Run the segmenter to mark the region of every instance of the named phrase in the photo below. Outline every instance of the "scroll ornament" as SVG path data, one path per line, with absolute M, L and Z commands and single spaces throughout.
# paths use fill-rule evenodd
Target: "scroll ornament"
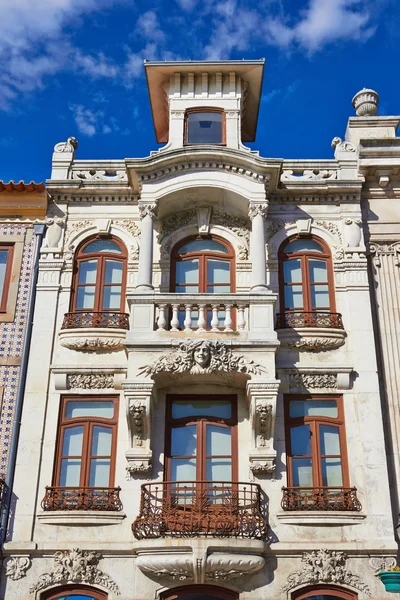
M 27 556 L 18 556 L 12 557 L 12 556 L 6 559 L 6 576 L 11 579 L 15 581 L 20 579 L 26 576 L 26 572 L 31 565 L 31 559 Z

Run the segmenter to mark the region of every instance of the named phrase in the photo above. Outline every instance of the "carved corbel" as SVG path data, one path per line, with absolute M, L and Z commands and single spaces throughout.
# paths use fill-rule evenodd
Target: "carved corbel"
M 278 392 L 279 381 L 275 380 L 251 380 L 247 382 L 247 394 L 249 402 L 250 420 L 252 428 L 252 440 L 250 456 L 250 470 L 255 474 L 272 474 L 275 470 L 275 465 L 276 451 L 274 448 L 274 427 L 276 407 L 276 400 Z
M 126 470 L 131 475 L 151 472 L 152 451 L 151 448 L 151 410 L 154 382 L 128 382 L 123 385 L 125 395 L 128 426 L 130 437 L 130 448 L 126 452 L 127 465 Z
M 200 236 L 204 236 L 209 235 L 210 231 L 210 223 L 212 211 L 212 207 L 197 207 L 197 215 L 198 233 Z

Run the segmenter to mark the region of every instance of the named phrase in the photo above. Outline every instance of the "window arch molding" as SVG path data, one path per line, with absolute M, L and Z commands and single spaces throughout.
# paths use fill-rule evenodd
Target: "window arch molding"
M 73 273 L 70 304 L 70 312 L 124 312 L 127 280 L 127 263 L 128 255 L 126 246 L 119 237 L 112 234 L 107 236 L 93 235 L 85 238 L 78 246 L 75 253 L 73 264 Z
M 40 596 L 40 600 L 64 600 L 68 600 L 69 596 L 82 596 L 82 600 L 108 600 L 108 594 L 103 591 L 87 585 L 66 585 L 54 587 L 44 592 Z
M 329 244 L 318 235 L 303 236 L 293 235 L 285 238 L 278 249 L 280 310 L 282 313 L 289 312 L 298 312 L 311 313 L 316 311 L 335 312 L 336 308 L 332 256 Z
M 338 586 L 325 585 L 321 584 L 321 585 L 310 586 L 303 588 L 297 590 L 291 594 L 291 600 L 325 600 L 325 595 L 327 600 L 358 600 L 358 594 L 346 588 Z
M 212 600 L 238 600 L 239 596 L 238 593 L 232 591 L 225 588 L 209 585 L 189 585 L 162 592 L 159 596 L 159 600 L 192 600 L 190 596 L 193 596 L 193 600 L 207 599 Z M 195 598 L 197 594 L 199 598 Z

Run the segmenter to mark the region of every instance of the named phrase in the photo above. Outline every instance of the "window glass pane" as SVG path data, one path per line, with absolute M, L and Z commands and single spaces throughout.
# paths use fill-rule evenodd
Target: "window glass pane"
M 320 435 L 321 455 L 340 455 L 340 447 L 339 428 L 325 425 L 320 425 Z
M 219 294 L 222 293 L 230 293 L 231 291 L 230 285 L 208 285 L 207 288 L 207 292 L 210 293 L 215 293 Z
M 102 402 L 98 401 L 77 401 L 68 401 L 66 407 L 66 418 L 94 417 L 107 418 L 113 418 L 114 414 L 114 405 L 113 401 L 106 401 Z
M 94 597 L 90 595 L 86 594 L 67 594 L 69 595 L 64 595 L 57 598 L 57 600 L 94 600 Z
M 115 284 L 122 283 L 123 263 L 119 261 L 111 260 L 106 260 L 105 269 L 105 274 L 104 283 L 111 283 Z
M 301 425 L 290 429 L 291 447 L 292 456 L 299 455 L 311 455 L 311 446 L 310 429 L 309 425 Z
M 303 252 L 307 251 L 318 252 L 324 252 L 324 250 L 320 244 L 313 240 L 307 239 L 298 239 L 300 240 L 295 240 L 289 243 L 284 249 L 285 253 L 290 253 L 303 251 Z
M 189 113 L 187 117 L 187 143 L 191 144 L 202 143 L 222 143 L 222 113 L 208 111 L 206 112 L 197 112 Z
M 284 289 L 285 299 L 285 307 L 288 308 L 299 309 L 303 308 L 303 302 L 302 285 L 290 285 L 292 286 L 285 285 Z
M 206 480 L 209 481 L 220 481 L 220 482 L 232 480 L 232 462 L 230 458 L 213 458 L 211 459 L 206 459 Z
M 341 462 L 340 458 L 327 458 L 321 460 L 322 468 L 322 485 L 332 487 L 342 487 L 343 483 Z
M 173 428 L 171 432 L 171 456 L 196 456 L 197 438 L 197 429 L 196 425 L 189 425 L 183 427 Z
M 230 456 L 232 452 L 231 433 L 231 428 L 222 427 L 215 425 L 206 425 L 206 456 L 215 455 L 225 455 Z
M 209 259 L 207 261 L 207 282 L 210 284 L 215 283 L 219 284 L 223 284 L 230 283 L 230 263 L 226 261 L 221 261 Z
M 292 473 L 293 485 L 296 486 L 313 487 L 312 466 L 312 458 L 293 458 L 292 461 Z
M 88 261 L 84 261 L 80 262 L 79 266 L 79 270 L 78 283 L 81 284 L 85 283 L 88 284 L 95 284 L 96 282 L 97 264 L 97 260 L 90 260 Z
M 170 472 L 171 481 L 196 481 L 196 459 L 177 459 L 173 458 L 170 462 L 171 467 Z
M 9 251 L 7 250 L 1 250 L 0 253 L 0 301 L 3 293 L 4 285 L 6 270 L 7 263 Z
M 311 282 L 324 283 L 328 282 L 327 275 L 327 262 L 320 260 L 309 260 L 308 263 L 309 264 L 310 280 Z
M 103 252 L 110 252 L 120 254 L 122 254 L 122 250 L 116 243 L 111 240 L 96 240 L 87 245 L 82 252 L 82 254 L 94 253 Z
M 176 264 L 176 284 L 198 284 L 199 280 L 199 263 L 198 259 L 190 259 L 192 260 L 178 261 Z
M 95 287 L 93 286 L 87 287 L 89 286 L 79 286 L 77 292 L 76 309 L 91 309 L 94 307 L 95 291 Z
M 208 251 L 224 253 L 228 253 L 228 249 L 222 244 L 214 240 L 209 239 L 205 239 L 197 240 L 198 239 L 188 242 L 181 247 L 178 252 L 181 255 L 190 252 L 203 252 Z
M 79 487 L 80 483 L 80 479 L 81 459 L 61 459 L 61 466 L 59 482 L 59 486 L 66 487 Z
M 90 464 L 89 487 L 109 487 L 110 471 L 110 459 L 100 458 L 102 459 L 91 459 Z
M 103 296 L 102 309 L 120 309 L 121 301 L 121 286 L 105 286 L 103 290 Z
M 64 428 L 63 438 L 62 453 L 63 456 L 80 456 L 82 453 L 82 447 L 84 426 L 77 426 L 75 427 Z
M 176 293 L 198 293 L 199 289 L 197 285 L 192 285 L 182 286 L 176 285 L 175 290 Z M 192 310 L 192 320 L 193 318 L 194 310 L 193 312 Z
M 93 429 L 92 445 L 91 452 L 92 456 L 107 456 L 111 455 L 112 429 L 108 428 L 109 427 L 94 426 Z
M 307 596 L 307 600 L 343 600 L 343 597 L 339 597 L 335 595 L 327 595 L 323 594 L 321 595 L 317 595 Z
M 315 285 L 311 286 L 311 303 L 313 308 L 329 308 L 330 304 L 329 297 L 329 291 L 327 285 L 322 284 L 320 285 Z
M 294 400 L 290 401 L 289 408 L 290 417 L 297 418 L 295 417 L 312 416 L 324 416 L 334 418 L 338 417 L 337 401 L 333 400 Z
M 301 266 L 301 262 L 299 258 L 294 260 L 283 261 L 284 281 L 286 283 L 299 283 L 302 281 Z
M 219 401 L 197 400 L 177 400 L 172 403 L 172 418 L 182 418 L 192 416 L 204 416 L 226 418 L 230 418 L 232 413 L 231 410 L 231 402 L 227 400 Z

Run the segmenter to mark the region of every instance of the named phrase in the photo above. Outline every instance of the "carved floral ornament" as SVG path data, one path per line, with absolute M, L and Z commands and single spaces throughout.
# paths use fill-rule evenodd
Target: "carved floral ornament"
M 71 550 L 59 551 L 55 553 L 53 558 L 54 562 L 53 568 L 49 573 L 45 573 L 40 576 L 37 581 L 30 589 L 30 594 L 51 586 L 72 583 L 79 583 L 91 585 L 99 585 L 108 589 L 118 595 L 120 594 L 118 586 L 108 575 L 98 568 L 98 564 L 102 556 L 100 553 L 92 551 L 83 551 L 75 547 Z
M 235 373 L 241 373 L 259 375 L 265 373 L 266 369 L 261 365 L 251 360 L 246 359 L 243 355 L 236 354 L 228 344 L 221 342 L 201 339 L 192 341 L 188 340 L 181 342 L 176 350 L 163 355 L 150 365 L 145 365 L 139 368 L 138 375 L 153 376 L 163 373 L 167 373 L 178 377 L 187 374 L 210 374 L 216 372 Z
M 114 376 L 111 374 L 67 374 L 67 388 L 72 389 L 101 389 L 114 388 Z
M 26 576 L 26 571 L 30 568 L 31 564 L 31 560 L 29 556 L 10 556 L 5 559 L 6 571 L 6 576 L 10 579 L 14 581 L 18 580 Z
M 337 178 L 337 170 L 319 169 L 301 169 L 296 171 L 292 170 L 285 170 L 283 171 L 280 179 L 282 183 L 292 182 L 316 181 L 320 182 L 322 181 L 333 180 Z
M 256 216 L 261 216 L 262 218 L 266 218 L 268 210 L 268 204 L 266 203 L 255 203 L 251 202 L 249 206 L 249 212 L 248 210 L 249 217 L 252 221 Z
M 156 203 L 139 203 L 139 206 L 138 204 L 140 218 L 142 221 L 145 217 L 149 216 L 153 219 L 157 218 L 158 208 Z
M 345 553 L 331 550 L 321 549 L 317 551 L 304 553 L 301 560 L 304 565 L 302 569 L 293 573 L 287 577 L 286 583 L 282 587 L 282 592 L 288 592 L 293 589 L 302 585 L 310 584 L 314 585 L 319 584 L 326 584 L 347 585 L 364 593 L 370 597 L 371 595 L 369 588 L 361 579 L 346 568 L 347 556 Z

